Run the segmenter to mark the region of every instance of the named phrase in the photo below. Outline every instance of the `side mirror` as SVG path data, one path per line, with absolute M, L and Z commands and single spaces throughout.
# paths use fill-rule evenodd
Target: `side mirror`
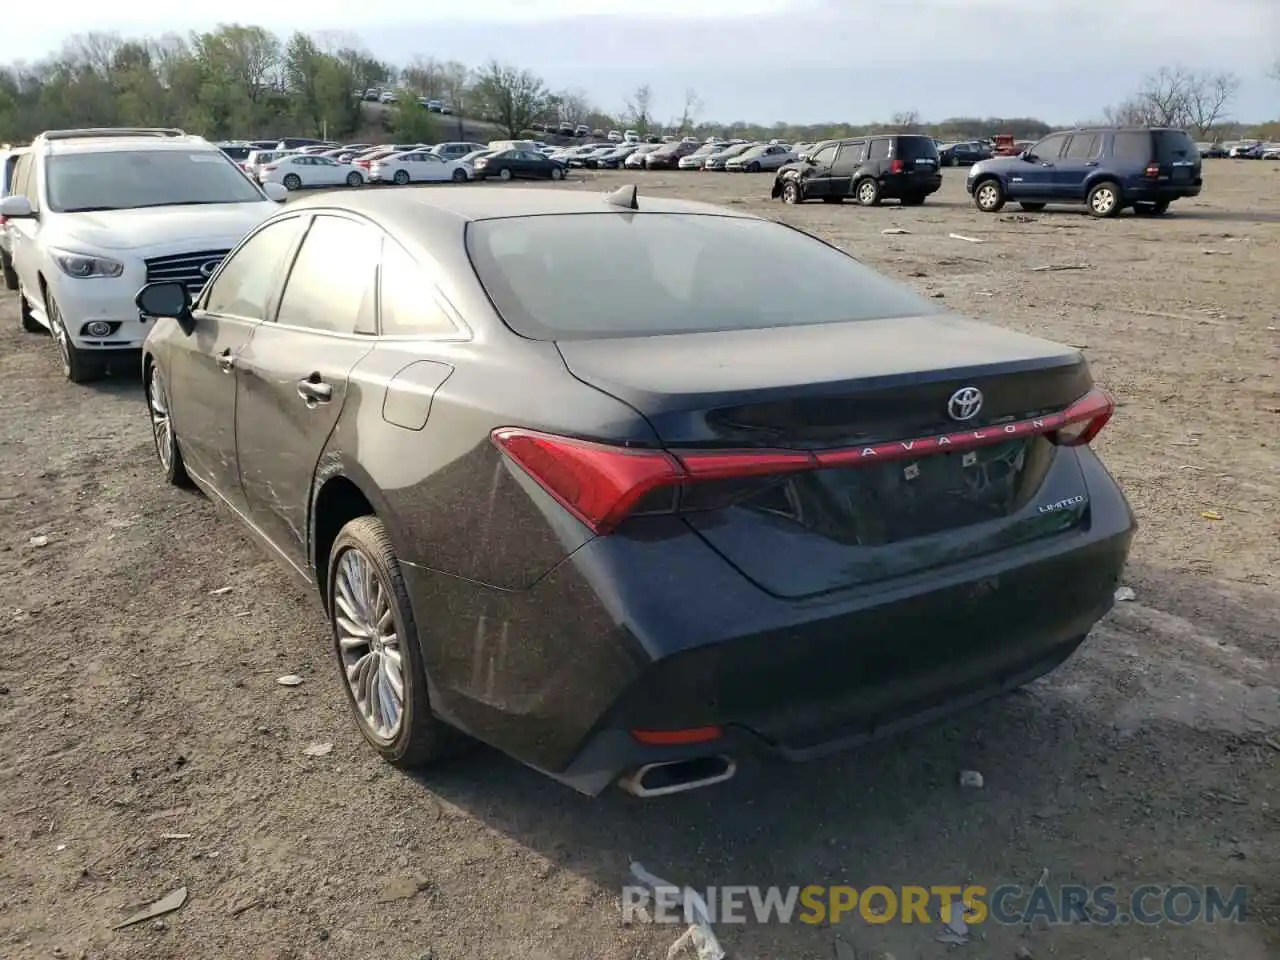
M 35 215 L 28 198 L 21 195 L 13 195 L 0 199 L 0 217 L 7 219 L 33 219 Z
M 191 301 L 189 293 L 185 285 L 175 281 L 157 281 L 145 285 L 135 297 L 135 303 L 141 314 L 154 318 L 165 317 L 176 318 L 187 332 L 190 333 L 191 311 Z
M 289 193 L 288 189 L 279 183 L 269 181 L 261 186 L 268 199 L 278 203 L 283 203 L 288 197 Z

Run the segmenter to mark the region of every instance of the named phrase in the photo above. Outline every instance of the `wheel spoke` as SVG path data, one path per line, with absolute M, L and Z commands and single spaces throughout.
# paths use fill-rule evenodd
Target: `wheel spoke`
M 380 740 L 391 740 L 398 734 L 404 710 L 405 690 L 403 657 L 400 649 L 391 592 L 375 564 L 363 552 L 353 548 L 344 552 L 337 560 L 331 613 L 339 655 L 358 714 L 370 734 Z

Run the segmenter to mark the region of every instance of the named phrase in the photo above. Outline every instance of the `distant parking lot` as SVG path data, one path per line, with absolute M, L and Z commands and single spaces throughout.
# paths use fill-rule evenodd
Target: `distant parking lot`
M 982 938 L 952 949 L 925 924 L 868 924 L 855 913 L 835 925 L 720 925 L 719 938 L 734 960 L 832 957 L 838 938 L 863 957 L 1224 957 L 1263 960 L 1280 950 L 1280 265 L 1280 163 L 1207 160 L 1203 196 L 1175 204 L 1168 217 L 1092 220 L 1079 208 L 980 215 L 963 191 L 964 170 L 946 170 L 944 188 L 921 207 L 787 206 L 768 200 L 771 175 L 577 172 L 558 189 L 605 190 L 632 181 L 646 194 L 683 195 L 774 216 L 812 231 L 961 312 L 1078 346 L 1121 406 L 1098 445 L 1141 521 L 1127 583 L 1133 590 L 1067 666 L 1016 695 L 831 761 L 749 770 L 723 787 L 647 803 L 614 791 L 590 801 L 487 750 L 413 780 L 378 762 L 350 723 L 318 604 L 207 501 L 160 484 L 140 389 L 126 380 L 76 387 L 64 382 L 49 338 L 20 333 L 15 296 L 0 294 L 0 594 L 5 632 L 0 670 L 0 956 L 20 958 L 347 958 L 533 960 L 662 958 L 680 929 L 624 923 L 618 904 L 631 857 L 674 883 L 784 885 L 1031 884 L 1248 886 L 1248 923 L 1211 926 L 982 926 Z M 163 921 L 112 932 L 127 914 L 181 885 L 190 901 Z M 961 769 L 982 773 L 981 789 L 960 787 Z M 367 189 L 477 189 L 453 185 Z

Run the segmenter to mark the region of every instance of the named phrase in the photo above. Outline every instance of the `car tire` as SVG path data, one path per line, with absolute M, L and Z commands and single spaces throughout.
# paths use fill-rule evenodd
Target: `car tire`
M 64 376 L 72 383 L 83 384 L 101 379 L 105 373 L 105 358 L 97 355 L 93 352 L 78 349 L 72 342 L 59 309 L 53 297 L 46 290 L 46 314 L 49 320 L 50 329 L 59 351 Z
M 973 195 L 975 204 L 979 210 L 985 213 L 997 213 L 1004 207 L 1006 200 L 1003 188 L 998 180 L 994 178 L 987 178 L 976 184 L 974 188 Z
M 353 171 L 346 176 L 346 183 L 348 187 L 352 188 L 361 187 L 364 183 L 364 178 L 360 173 Z
M 19 292 L 19 312 L 21 328 L 26 333 L 45 333 L 49 332 L 35 317 L 31 309 L 30 302 Z
M 803 196 L 799 184 L 794 180 L 788 180 L 782 185 L 781 196 L 782 201 L 787 204 L 800 204 L 803 200 Z
M 564 170 L 557 165 L 550 170 L 550 179 L 557 181 L 563 179 L 564 175 Z
M 0 272 L 3 276 L 3 280 L 6 288 L 11 291 L 17 291 L 19 286 L 19 279 L 8 256 L 0 253 Z
M 750 173 L 759 173 L 761 170 L 761 164 L 757 161 L 753 161 L 746 166 L 746 171 Z
M 406 185 L 410 182 L 410 177 L 407 171 L 403 170 L 397 170 L 393 177 L 394 183 L 401 186 Z M 348 183 L 350 183 L 350 176 L 348 179 Z
M 162 377 L 153 364 L 149 364 L 145 383 L 146 397 L 152 428 L 152 434 L 158 460 L 166 483 L 181 488 L 190 488 L 193 484 L 186 470 L 173 426 L 169 401 Z
M 454 183 L 460 183 L 464 182 L 468 179 L 466 171 L 461 168 L 457 168 L 451 173 L 451 178 Z
M 1032 213 L 1037 213 L 1043 211 L 1047 204 L 1043 202 L 1020 202 L 1019 207 L 1024 211 Z
M 326 595 L 335 653 L 343 685 L 359 731 L 379 755 L 390 764 L 407 769 L 421 767 L 455 752 L 464 738 L 432 714 L 416 625 L 397 557 L 383 523 L 374 516 L 362 516 L 345 524 L 330 549 Z M 382 684 L 381 694 L 396 698 L 394 683 L 398 675 L 401 690 L 395 726 L 384 723 L 387 711 L 369 701 L 374 684 Z M 388 618 L 395 633 L 385 632 Z M 361 643 L 363 633 L 371 642 Z
M 868 207 L 876 206 L 880 203 L 882 198 L 879 184 L 873 178 L 867 177 L 858 182 L 855 186 L 854 191 L 855 198 L 860 205 Z
M 1156 202 L 1143 202 L 1135 203 L 1133 207 L 1135 214 L 1145 216 L 1160 216 L 1166 214 L 1170 206 L 1170 201 L 1165 200 Z
M 288 174 L 283 179 L 282 183 L 288 191 L 295 191 L 301 188 L 302 184 L 301 178 L 295 174 Z
M 512 179 L 513 175 L 510 168 L 502 168 L 499 173 L 499 178 L 504 181 L 509 181 Z
M 1109 218 L 1117 216 L 1123 207 L 1119 185 L 1115 181 L 1105 180 L 1097 183 L 1089 190 L 1086 200 L 1086 204 L 1090 215 L 1096 218 Z
M 902 206 L 916 206 L 923 205 L 925 201 L 925 196 L 920 194 L 911 194 L 900 197 L 900 202 Z

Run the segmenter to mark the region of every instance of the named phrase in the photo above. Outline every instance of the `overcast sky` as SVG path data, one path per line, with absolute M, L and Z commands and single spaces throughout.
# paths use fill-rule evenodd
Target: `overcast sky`
M 1091 119 L 1140 84 L 1143 75 L 1167 64 L 1235 72 L 1243 83 L 1232 114 L 1250 122 L 1280 117 L 1280 84 L 1265 77 L 1269 65 L 1280 58 L 1280 0 L 967 0 L 589 0 L 484 0 L 480 3 L 433 4 L 441 13 L 414 19 L 403 12 L 415 6 L 324 0 L 278 5 L 252 0 L 221 0 L 215 5 L 221 21 L 259 24 L 285 33 L 293 29 L 351 31 L 377 56 L 402 62 L 415 54 L 478 63 L 495 57 L 535 70 L 554 88 L 581 88 L 605 109 L 618 109 L 637 84 L 651 84 L 658 117 L 679 115 L 686 87 L 697 91 L 704 119 L 815 122 L 830 120 L 868 121 L 913 108 L 928 120 L 958 115 L 1033 115 L 1058 124 Z M 214 22 L 188 19 L 141 0 L 63 0 L 54 19 L 42 4 L 8 3 L 0 20 L 0 60 L 35 59 L 59 49 L 73 23 L 76 31 L 115 30 L 128 34 L 208 29 Z

